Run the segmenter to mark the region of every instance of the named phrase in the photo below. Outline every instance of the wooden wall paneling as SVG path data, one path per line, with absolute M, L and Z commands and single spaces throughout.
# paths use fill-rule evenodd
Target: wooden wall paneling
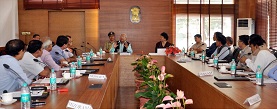
M 0 56 L 6 54 L 5 51 L 5 47 L 0 47 Z
M 32 40 L 32 36 L 35 34 L 40 34 L 42 36 L 48 36 L 48 10 L 36 10 L 28 11 L 24 10 L 23 4 L 23 0 L 18 0 L 18 11 L 19 29 L 19 38 L 24 41 L 24 42 L 28 44 L 29 41 Z M 26 36 L 22 36 L 21 33 L 22 32 L 31 32 L 31 35 Z
M 85 37 L 85 16 L 84 11 L 49 11 L 49 36 L 55 43 L 57 38 L 60 35 L 70 35 L 72 38 L 73 42 L 73 46 L 75 49 L 75 47 L 85 50 L 84 48 L 80 48 L 80 45 L 86 40 Z
M 160 39 L 160 33 L 167 32 L 170 38 L 169 41 L 172 42 L 171 19 L 171 0 L 143 0 L 138 1 L 126 0 L 115 1 L 111 0 L 101 0 L 100 2 L 101 6 L 99 12 L 99 22 L 100 43 L 102 47 L 108 40 L 108 36 L 107 35 L 109 31 L 114 31 L 116 35 L 116 40 L 118 40 L 121 33 L 126 33 L 128 37 L 127 36 L 127 40 L 132 44 L 133 51 L 136 53 L 141 53 L 142 50 L 145 53 L 154 52 L 155 45 Z M 129 11 L 132 6 L 139 6 L 141 9 L 141 22 L 137 24 L 131 24 L 129 17 Z
M 49 26 L 48 13 L 50 11 L 57 11 L 55 10 L 24 10 L 23 5 L 23 0 L 18 0 L 18 4 L 19 22 L 19 33 L 26 31 L 28 31 L 32 33 L 32 34 L 26 37 L 26 41 L 25 40 L 25 36 L 20 35 L 20 39 L 26 42 L 29 42 L 32 38 L 32 35 L 35 33 L 39 34 L 43 37 L 45 36 L 49 36 L 49 30 L 48 24 Z M 80 12 L 81 11 L 85 12 L 84 18 L 85 20 L 85 30 L 84 28 L 85 34 L 85 38 L 80 38 L 76 40 L 85 40 L 95 47 L 95 48 L 99 48 L 99 23 L 98 18 L 99 20 L 98 14 L 99 10 L 97 9 L 70 9 L 65 10 L 60 10 L 58 11 L 65 12 L 69 11 L 74 13 L 74 11 Z M 67 31 L 67 29 L 65 28 L 60 28 L 64 31 Z M 76 45 L 77 48 L 81 49 L 80 45 Z M 89 47 L 90 49 L 91 47 L 85 44 L 82 45 Z M 51 39 L 52 41 L 56 41 L 56 37 L 55 39 Z

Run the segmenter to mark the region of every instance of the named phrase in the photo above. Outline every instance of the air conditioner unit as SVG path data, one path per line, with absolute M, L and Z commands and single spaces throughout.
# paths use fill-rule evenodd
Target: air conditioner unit
M 237 21 L 237 39 L 239 39 L 239 36 L 242 35 L 249 35 L 254 34 L 255 30 L 255 23 L 253 19 L 251 18 L 238 18 Z

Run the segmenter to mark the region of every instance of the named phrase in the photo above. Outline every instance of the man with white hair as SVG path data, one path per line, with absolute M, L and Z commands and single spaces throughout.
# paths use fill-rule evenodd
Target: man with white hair
M 127 39 L 127 35 L 126 34 L 122 34 L 120 35 L 120 39 L 121 40 L 117 41 L 118 42 L 113 45 L 113 46 L 115 50 L 114 52 L 118 52 L 123 53 L 121 52 L 133 53 L 133 51 L 131 47 L 131 43 L 130 43 L 126 41 Z
M 52 41 L 49 39 L 48 39 L 44 41 L 42 46 L 43 50 L 42 57 L 41 55 L 41 60 L 49 66 L 49 67 L 54 69 L 56 73 L 57 72 L 61 72 L 60 69 L 61 67 L 57 64 L 56 64 L 51 55 L 50 52 L 52 49 Z M 57 73 L 57 77 L 61 77 L 61 74 Z

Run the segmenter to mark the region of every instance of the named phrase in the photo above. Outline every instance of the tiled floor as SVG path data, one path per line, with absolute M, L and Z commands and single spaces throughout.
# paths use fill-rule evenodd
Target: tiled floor
M 117 98 L 116 107 L 116 109 L 138 109 L 139 107 L 139 103 L 138 99 L 134 97 L 135 92 L 136 88 L 134 87 L 119 87 Z

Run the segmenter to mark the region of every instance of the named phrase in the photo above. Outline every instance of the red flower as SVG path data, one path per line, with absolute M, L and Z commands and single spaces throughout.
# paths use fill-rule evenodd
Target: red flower
M 170 46 L 171 47 L 167 47 L 165 51 L 165 52 L 168 56 L 168 54 L 174 54 L 182 52 L 181 51 L 178 47 Z

